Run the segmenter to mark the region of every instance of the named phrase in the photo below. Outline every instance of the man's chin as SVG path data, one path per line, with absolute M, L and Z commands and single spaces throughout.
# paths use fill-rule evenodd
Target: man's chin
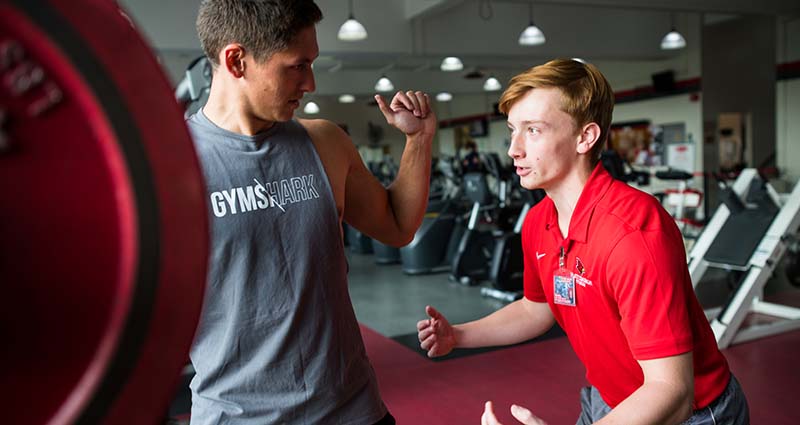
M 289 110 L 289 111 L 279 114 L 276 117 L 276 121 L 281 122 L 285 122 L 289 121 L 293 119 L 295 115 L 293 110 Z
M 526 178 L 522 178 L 520 181 L 520 186 L 525 189 L 528 190 L 534 190 L 538 188 L 538 186 L 537 182 L 532 179 Z

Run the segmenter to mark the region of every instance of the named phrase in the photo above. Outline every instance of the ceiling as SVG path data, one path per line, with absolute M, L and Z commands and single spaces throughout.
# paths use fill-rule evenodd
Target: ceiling
M 446 90 L 455 93 L 480 93 L 483 80 L 470 80 L 462 77 L 476 68 L 485 74 L 495 74 L 502 81 L 522 70 L 555 57 L 580 57 L 596 63 L 614 63 L 622 70 L 625 63 L 648 64 L 656 71 L 660 68 L 686 67 L 687 55 L 698 54 L 702 21 L 707 24 L 744 15 L 769 15 L 784 18 L 800 16 L 800 2 L 793 0 L 630 0 L 546 0 L 533 2 L 533 18 L 548 40 L 543 46 L 525 47 L 517 45 L 519 34 L 528 23 L 529 2 L 524 0 L 353 0 L 353 14 L 367 29 L 368 39 L 356 42 L 341 42 L 336 37 L 339 27 L 348 17 L 348 0 L 317 0 L 325 18 L 317 26 L 320 57 L 314 64 L 318 95 L 336 95 L 345 92 L 366 96 L 374 92 L 374 83 L 381 74 L 386 74 L 400 87 L 416 87 L 430 91 Z M 149 41 L 174 79 L 178 78 L 187 64 L 201 53 L 194 26 L 199 0 L 120 0 Z M 677 51 L 664 51 L 659 48 L 660 40 L 673 24 L 686 37 L 689 48 Z M 458 55 L 466 65 L 464 71 L 447 73 L 438 70 L 442 57 Z

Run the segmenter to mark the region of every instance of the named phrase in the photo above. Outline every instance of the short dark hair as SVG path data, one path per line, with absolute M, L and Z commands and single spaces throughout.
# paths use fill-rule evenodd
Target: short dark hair
M 198 35 L 205 54 L 216 68 L 219 64 L 218 54 L 229 43 L 239 43 L 260 62 L 269 58 L 273 53 L 286 49 L 293 39 L 302 29 L 315 24 L 322 19 L 322 12 L 313 0 L 203 0 L 200 6 L 196 24 Z

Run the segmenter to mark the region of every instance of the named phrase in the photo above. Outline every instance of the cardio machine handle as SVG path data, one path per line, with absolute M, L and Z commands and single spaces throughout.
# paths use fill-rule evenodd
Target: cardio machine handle
M 661 180 L 682 180 L 684 181 L 693 179 L 693 175 L 687 172 L 679 170 L 669 169 L 670 170 L 658 171 L 655 173 L 655 177 Z

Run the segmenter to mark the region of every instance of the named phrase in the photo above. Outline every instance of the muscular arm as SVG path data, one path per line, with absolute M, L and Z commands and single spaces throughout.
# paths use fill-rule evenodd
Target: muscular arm
M 410 242 L 421 223 L 426 208 L 429 189 L 432 135 L 417 134 L 406 137 L 406 144 L 400 162 L 398 173 L 394 182 L 386 189 L 371 175 L 356 152 L 351 161 L 350 169 L 346 181 L 344 218 L 349 223 L 375 239 L 393 246 L 401 246 Z
M 334 124 L 325 120 L 300 120 L 309 133 L 325 168 L 341 218 L 366 234 L 384 243 L 395 246 L 401 246 L 410 242 L 421 222 L 426 208 L 429 186 L 432 138 L 437 124 L 436 117 L 429 107 L 427 96 L 420 92 L 397 92 L 390 107 L 380 97 L 378 103 L 388 122 L 406 135 L 406 144 L 400 163 L 398 175 L 389 188 L 384 188 L 365 166 L 355 146 L 347 134 Z
M 428 96 L 421 92 L 410 92 L 397 92 L 389 106 L 380 96 L 375 96 L 379 106 L 388 123 L 395 127 L 406 135 L 406 144 L 401 159 L 397 177 L 388 189 L 384 189 L 368 172 L 354 149 L 355 154 L 350 156 L 350 165 L 346 180 L 344 217 L 347 222 L 379 241 L 395 246 L 401 246 L 410 242 L 421 223 L 426 209 L 429 189 L 432 139 L 437 125 L 435 114 L 430 110 Z
M 675 356 L 650 360 L 638 361 L 644 373 L 644 384 L 617 406 L 606 417 L 595 423 L 599 425 L 628 424 L 680 423 L 691 417 L 692 405 L 694 396 L 693 361 L 692 352 Z

